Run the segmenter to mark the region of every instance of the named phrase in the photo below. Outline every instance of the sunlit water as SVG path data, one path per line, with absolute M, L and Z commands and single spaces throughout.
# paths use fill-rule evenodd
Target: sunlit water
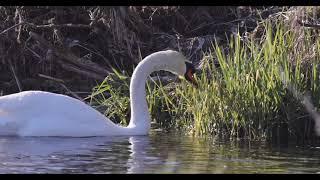
M 263 143 L 245 142 L 223 142 L 211 139 L 199 138 L 174 133 L 158 132 L 153 131 L 149 136 L 121 137 L 103 137 L 81 138 L 34 138 L 0 137 L 0 173 L 320 173 L 320 148 L 315 147 L 311 148 L 291 146 L 287 147 L 274 147 Z

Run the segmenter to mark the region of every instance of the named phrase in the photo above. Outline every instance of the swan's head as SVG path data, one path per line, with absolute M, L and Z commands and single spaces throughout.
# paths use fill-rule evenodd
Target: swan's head
M 170 64 L 168 68 L 171 72 L 181 77 L 185 77 L 184 78 L 195 86 L 197 87 L 198 85 L 195 79 L 194 78 L 194 74 L 196 71 L 194 65 L 182 54 L 176 51 L 170 50 L 165 51 L 168 57 L 166 58 L 170 59 Z
M 196 81 L 193 76 L 196 71 L 195 72 L 195 68 L 193 64 L 187 61 L 185 62 L 186 68 L 186 70 L 184 75 L 185 79 L 191 83 L 196 87 L 198 87 L 198 85 Z

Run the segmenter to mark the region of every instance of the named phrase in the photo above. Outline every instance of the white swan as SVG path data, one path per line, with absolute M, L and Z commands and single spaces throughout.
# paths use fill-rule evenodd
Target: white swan
M 65 136 L 76 137 L 99 136 L 134 135 L 147 135 L 150 128 L 150 118 L 146 101 L 145 82 L 150 73 L 160 70 L 167 70 L 180 76 L 184 76 L 187 80 L 196 85 L 193 75 L 195 70 L 191 63 L 187 62 L 186 58 L 181 53 L 171 50 L 167 50 L 154 53 L 148 56 L 141 61 L 136 68 L 133 73 L 130 85 L 131 117 L 130 123 L 126 128 L 115 124 L 110 120 L 93 108 L 77 99 L 64 95 L 40 91 L 26 91 L 0 97 L 0 135 L 13 136 Z

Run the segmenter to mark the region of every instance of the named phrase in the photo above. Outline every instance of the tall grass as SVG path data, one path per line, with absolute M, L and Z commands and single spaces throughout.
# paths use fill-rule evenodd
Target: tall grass
M 174 82 L 164 86 L 160 83 L 147 82 L 147 98 L 152 118 L 161 124 L 185 130 L 199 135 L 210 134 L 233 138 L 265 139 L 283 137 L 306 137 L 313 136 L 313 125 L 312 120 L 304 108 L 301 97 L 309 96 L 315 106 L 319 108 L 320 98 L 320 85 L 318 72 L 320 43 L 319 39 L 314 39 L 311 30 L 305 30 L 302 34 L 298 34 L 280 21 L 274 25 L 266 21 L 263 25 L 265 32 L 260 41 L 249 37 L 244 38 L 239 35 L 230 37 L 226 46 L 219 45 L 217 42 L 213 42 L 211 52 L 206 52 L 203 59 L 202 72 L 196 75 L 199 86 L 198 90 L 194 88 L 185 81 L 178 83 Z M 107 89 L 111 96 L 107 98 L 98 98 L 100 104 L 108 106 L 106 115 L 119 114 L 122 123 L 124 118 L 129 118 L 120 114 L 128 114 L 129 109 L 128 94 L 128 76 L 125 83 L 120 86 L 125 88 L 126 93 L 110 87 L 110 82 L 105 81 L 94 89 L 93 97 L 103 94 Z M 297 43 L 297 37 L 303 35 L 303 42 Z M 307 56 L 311 49 L 315 52 L 315 56 Z M 214 62 L 218 62 L 220 66 L 216 67 Z

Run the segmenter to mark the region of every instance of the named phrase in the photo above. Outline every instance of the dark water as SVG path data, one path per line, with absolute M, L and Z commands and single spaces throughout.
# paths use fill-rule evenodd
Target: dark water
M 320 148 L 315 147 L 311 148 L 291 146 L 293 147 L 273 147 L 264 143 L 250 142 L 221 142 L 211 139 L 199 138 L 173 133 L 157 132 L 153 132 L 148 136 L 124 137 L 105 137 L 83 138 L 32 138 L 0 137 L 0 173 L 320 173 Z

